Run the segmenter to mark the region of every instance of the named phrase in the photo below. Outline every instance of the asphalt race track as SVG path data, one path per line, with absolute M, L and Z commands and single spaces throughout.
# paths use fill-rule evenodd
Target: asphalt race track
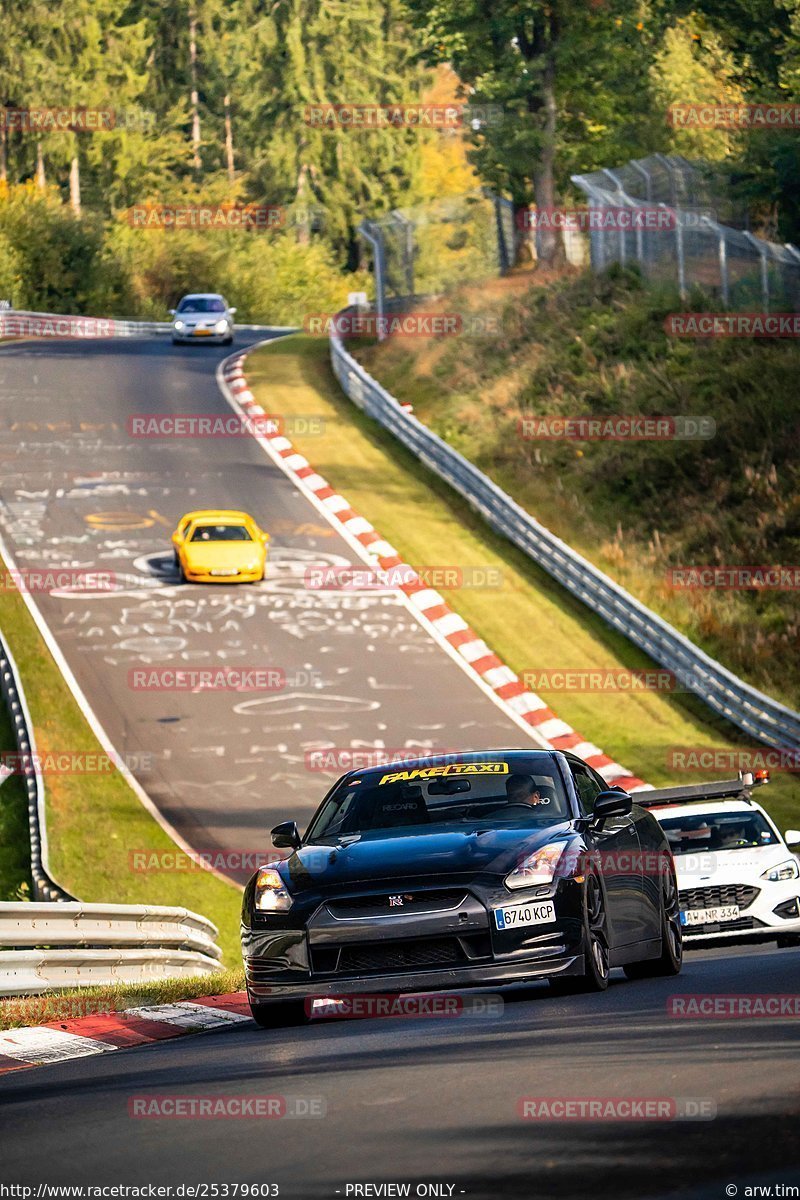
M 320 591 L 303 585 L 308 568 L 357 562 L 351 548 L 249 437 L 151 439 L 130 436 L 128 420 L 140 414 L 233 416 L 215 381 L 215 367 L 231 350 L 204 346 L 177 347 L 154 339 L 23 343 L 0 351 L 0 531 L 19 568 L 114 572 L 114 590 L 41 592 L 34 597 L 82 689 L 121 755 L 167 819 L 197 852 L 261 853 L 270 823 L 287 816 L 305 822 L 340 769 L 326 774 L 308 770 L 308 754 L 319 748 L 356 749 L 379 747 L 413 752 L 527 744 L 526 735 L 430 637 L 398 592 Z M 273 535 L 267 580 L 257 585 L 178 585 L 169 538 L 182 513 L 198 507 L 245 508 Z M 285 675 L 286 685 L 266 694 L 206 690 L 190 692 L 132 690 L 129 671 L 142 667 L 273 667 Z
M 248 1021 L 223 1030 L 9 1073 L 0 1080 L 0 1185 L 277 1185 L 284 1198 L 395 1196 L 559 1198 L 722 1198 L 755 1186 L 800 1185 L 800 1021 L 784 1016 L 756 1019 L 681 1019 L 670 1014 L 669 997 L 690 994 L 797 994 L 800 950 L 768 947 L 690 952 L 680 978 L 629 983 L 615 970 L 607 994 L 556 999 L 544 984 L 505 992 L 501 1011 L 448 1018 L 321 1020 L 301 1027 L 263 1032 Z M 0 351 L 0 463 L 0 531 L 18 567 L 114 571 L 115 590 L 42 592 L 35 598 L 81 687 L 116 745 L 163 814 L 197 850 L 262 851 L 268 826 L 280 817 L 308 818 L 332 776 L 308 770 L 308 752 L 325 747 L 430 750 L 523 744 L 525 735 L 430 638 L 397 593 L 319 592 L 303 585 L 308 567 L 352 563 L 353 552 L 250 438 L 144 440 L 129 436 L 128 420 L 136 414 L 231 414 L 215 383 L 214 367 L 229 351 L 135 340 L 13 345 Z M 274 535 L 267 580 L 241 588 L 179 585 L 168 538 L 183 511 L 210 506 L 246 508 Z M 272 694 L 135 690 L 128 672 L 142 666 L 276 668 L 284 672 L 288 685 Z M 164 1096 L 215 1099 L 280 1098 L 281 1118 L 179 1119 L 128 1115 L 132 1101 Z M 663 1120 L 522 1118 L 524 1099 L 540 1103 L 595 1099 L 660 1102 Z M 234 1198 L 220 1186 L 196 1196 Z
M 345 1197 L 347 1184 L 398 1183 L 454 1185 L 439 1194 L 483 1198 L 668 1197 L 723 1198 L 726 1187 L 800 1182 L 800 1022 L 791 1019 L 737 1020 L 678 1019 L 667 1016 L 668 996 L 689 993 L 797 992 L 800 951 L 763 949 L 694 952 L 676 980 L 626 982 L 616 970 L 607 994 L 556 1000 L 545 985 L 506 995 L 502 1014 L 490 1017 L 347 1020 L 279 1031 L 262 1031 L 248 1024 L 166 1043 L 12 1073 L 0 1080 L 3 1183 L 111 1184 L 278 1183 L 282 1198 Z M 715 1119 L 664 1121 L 521 1120 L 516 1111 L 520 1098 L 618 1097 L 705 1101 Z M 130 1099 L 168 1095 L 213 1097 L 278 1096 L 315 1102 L 324 1116 L 289 1119 L 181 1119 L 128 1117 Z

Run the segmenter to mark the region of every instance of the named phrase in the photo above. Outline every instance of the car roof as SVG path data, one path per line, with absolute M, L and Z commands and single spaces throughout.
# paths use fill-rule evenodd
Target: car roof
M 221 293 L 188 293 L 181 297 L 180 303 L 181 301 L 189 299 L 216 299 L 225 300 Z
M 669 817 L 706 816 L 720 816 L 747 815 L 756 811 L 766 816 L 764 810 L 757 803 L 738 800 L 732 800 L 721 803 L 717 800 L 704 803 L 657 805 L 652 806 L 649 810 L 659 819 Z

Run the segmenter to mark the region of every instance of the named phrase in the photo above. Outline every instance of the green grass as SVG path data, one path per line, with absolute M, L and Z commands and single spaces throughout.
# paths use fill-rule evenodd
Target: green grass
M 244 986 L 244 972 L 239 969 L 221 972 L 208 976 L 195 976 L 138 984 L 123 984 L 75 989 L 64 989 L 55 995 L 0 1000 L 0 1030 L 39 1025 L 54 1021 L 62 1021 L 98 1012 L 119 1012 L 146 1005 L 155 1005 L 190 1000 L 197 997 L 218 996 L 242 990 Z
M 299 451 L 414 565 L 472 565 L 493 567 L 502 573 L 502 589 L 439 590 L 512 669 L 649 667 L 649 660 L 621 636 L 617 635 L 501 538 L 494 535 L 470 507 L 344 397 L 329 367 L 327 343 L 297 335 L 263 348 L 248 358 L 248 381 L 266 410 L 283 414 L 317 414 L 324 418 L 324 433 L 292 438 Z M 540 691 L 556 712 L 590 740 L 653 785 L 666 786 L 687 779 L 708 779 L 709 775 L 670 772 L 665 763 L 668 749 L 677 746 L 731 748 L 741 744 L 733 731 L 693 697 L 661 694 L 563 693 Z M 800 783 L 783 774 L 767 789 L 768 806 L 780 823 L 797 823 L 800 806 Z
M 44 777 L 51 871 L 65 888 L 83 901 L 180 905 L 204 915 L 217 925 L 225 964 L 233 968 L 241 961 L 238 940 L 240 891 L 204 870 L 147 873 L 133 869 L 131 854 L 134 850 L 167 851 L 176 849 L 172 841 L 145 809 L 122 775 L 115 770 L 107 774 L 50 774 Z M 72 751 L 94 753 L 102 751 L 44 643 L 18 591 L 0 591 L 0 626 L 16 660 L 34 725 L 38 752 Z M 27 844 L 27 829 L 18 819 L 6 827 L 14 839 L 13 848 L 0 853 L 6 890 L 25 879 L 21 865 Z M 6 788 L 13 801 L 15 781 L 11 780 L 0 791 L 4 814 Z
M 644 288 L 635 273 L 615 270 L 601 277 L 587 273 L 544 284 L 510 279 L 447 296 L 444 308 L 496 314 L 501 332 L 493 338 L 392 339 L 378 346 L 352 345 L 353 352 L 394 395 L 413 404 L 416 415 L 484 471 L 540 521 L 742 677 L 794 708 L 800 707 L 800 614 L 796 591 L 674 590 L 666 581 L 671 566 L 718 564 L 798 566 L 800 559 L 800 349 L 792 339 L 683 339 L 667 336 L 663 324 L 669 312 L 719 307 L 698 294 L 682 306 L 677 296 Z M 521 440 L 517 429 L 522 417 L 616 414 L 709 416 L 717 425 L 711 440 L 642 442 Z

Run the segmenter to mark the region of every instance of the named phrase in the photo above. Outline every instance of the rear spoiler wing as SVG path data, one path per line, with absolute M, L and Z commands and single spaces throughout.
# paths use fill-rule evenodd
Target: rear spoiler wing
M 751 789 L 769 783 L 769 772 L 764 770 L 753 772 L 740 772 L 736 779 L 682 785 L 675 787 L 635 792 L 634 800 L 637 805 L 647 808 L 673 804 L 683 804 L 729 798 L 733 798 L 752 803 Z

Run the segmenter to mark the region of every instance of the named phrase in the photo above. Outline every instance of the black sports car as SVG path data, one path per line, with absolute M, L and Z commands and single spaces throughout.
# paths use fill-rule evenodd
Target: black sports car
M 681 925 L 674 865 L 668 842 L 654 817 L 571 753 L 507 749 L 422 759 L 346 773 L 327 793 L 302 839 L 293 820 L 272 829 L 273 844 L 293 851 L 285 861 L 258 870 L 244 889 L 242 939 L 249 1001 L 257 1023 L 267 1027 L 302 1018 L 313 998 L 454 989 L 546 979 L 561 992 L 605 990 L 611 967 L 621 966 L 629 977 L 678 974 L 682 958 Z

